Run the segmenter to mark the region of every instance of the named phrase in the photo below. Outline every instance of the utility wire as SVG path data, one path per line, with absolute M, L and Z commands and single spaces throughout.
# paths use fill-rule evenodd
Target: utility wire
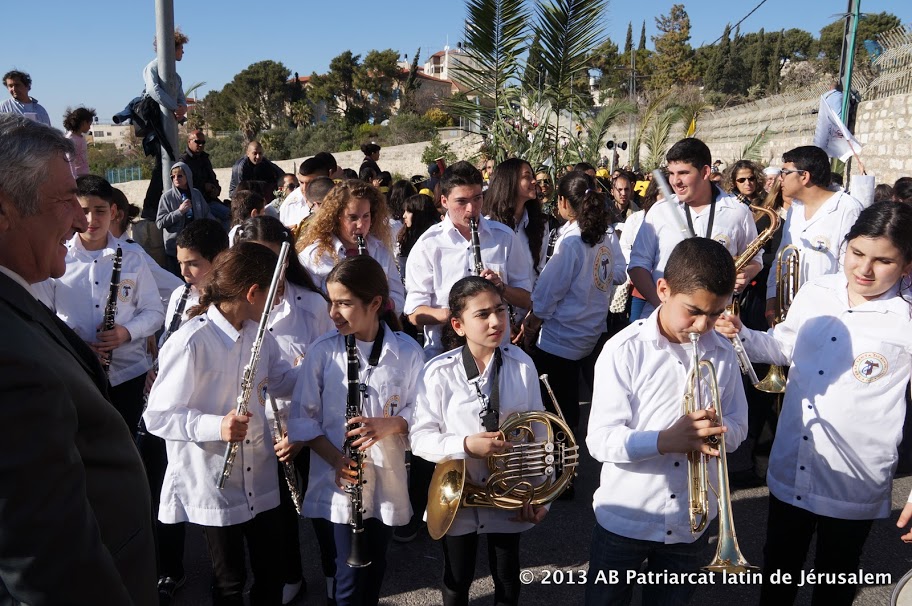
M 764 4 L 769 0 L 761 0 L 761 2 L 755 7 L 746 15 L 736 23 L 729 29 L 733 30 L 737 28 L 737 27 L 749 17 Z M 713 46 L 721 40 L 724 35 L 724 33 L 722 34 L 708 46 Z

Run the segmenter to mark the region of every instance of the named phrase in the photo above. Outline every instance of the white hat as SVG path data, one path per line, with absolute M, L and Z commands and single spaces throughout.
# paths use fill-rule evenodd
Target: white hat
M 780 174 L 780 168 L 771 166 L 764 169 L 764 174 L 769 177 L 774 176 L 776 176 Z

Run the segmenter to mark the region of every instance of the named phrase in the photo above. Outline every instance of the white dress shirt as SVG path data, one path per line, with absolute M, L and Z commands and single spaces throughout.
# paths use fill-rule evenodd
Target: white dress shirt
M 270 314 L 268 329 L 279 345 L 284 358 L 293 366 L 299 366 L 308 348 L 321 336 L 335 328 L 329 316 L 327 300 L 320 294 L 290 282 L 286 278 L 283 298 Z
M 655 204 L 645 218 L 637 234 L 630 256 L 628 268 L 641 267 L 651 272 L 654 283 L 663 276 L 666 263 L 676 245 L 688 237 L 685 203 L 678 201 L 677 196 L 673 196 L 668 200 L 664 200 Z M 734 197 L 713 187 L 716 203 L 712 239 L 722 243 L 733 257 L 744 251 L 757 236 L 756 226 L 749 208 Z M 711 206 L 707 205 L 698 214 L 690 211 L 696 236 L 705 237 L 711 213 Z M 644 317 L 653 311 L 653 306 L 647 302 L 642 313 Z M 753 259 L 762 265 L 762 249 Z
M 455 349 L 434 358 L 426 364 L 420 378 L 414 420 L 411 427 L 410 438 L 413 454 L 435 463 L 447 456 L 456 456 L 466 459 L 467 482 L 485 486 L 489 472 L 486 460 L 470 457 L 464 450 L 465 438 L 485 431 L 479 416 L 482 409 L 474 384 L 469 382 L 463 365 L 461 349 Z M 506 346 L 502 349 L 502 364 L 498 377 L 500 397 L 500 422 L 502 426 L 510 413 L 543 410 L 537 372 L 529 356 L 515 346 Z M 533 524 L 510 521 L 518 512 L 486 507 L 461 507 L 447 535 L 457 536 L 475 532 L 480 534 L 518 532 L 531 528 Z M 490 396 L 493 384 L 490 380 L 494 356 L 478 378 L 483 394 Z
M 387 276 L 389 287 L 389 295 L 395 310 L 396 314 L 402 314 L 405 298 L 405 293 L 401 277 L 394 259 L 384 244 L 373 235 L 368 234 L 365 239 L 367 254 L 380 264 Z M 299 255 L 299 259 L 314 281 L 316 285 L 326 292 L 326 278 L 337 262 L 346 257 L 346 249 L 344 244 L 334 235 L 332 245 L 337 254 L 337 260 L 327 253 L 318 254 L 317 250 L 319 243 L 315 242 L 305 248 Z
M 794 245 L 799 249 L 800 271 L 800 283 L 804 284 L 821 276 L 838 272 L 844 250 L 842 246 L 845 237 L 857 219 L 863 207 L 859 201 L 842 191 L 833 194 L 814 214 L 810 219 L 805 218 L 805 205 L 799 200 L 795 199 L 790 207 L 786 218 L 779 250 L 790 244 Z M 776 297 L 776 282 L 778 270 L 778 263 L 774 258 L 769 275 L 767 285 L 767 299 Z
M 97 255 L 86 250 L 78 234 L 67 242 L 66 271 L 62 277 L 35 284 L 36 295 L 85 341 L 89 343 L 97 342 L 97 332 L 102 322 L 109 296 L 115 255 L 118 245 L 122 248 L 122 263 L 115 317 L 115 323 L 126 328 L 131 339 L 113 351 L 109 377 L 112 387 L 148 372 L 152 365 L 151 357 L 147 352 L 145 338 L 159 330 L 164 321 L 164 311 L 161 298 L 152 274 L 143 256 L 132 246 L 122 243 L 109 233 L 106 245 Z
M 841 272 L 807 282 L 798 292 L 784 322 L 765 333 L 742 328 L 745 349 L 753 361 L 790 366 L 784 401 L 770 458 L 767 481 L 771 493 L 784 502 L 828 517 L 861 520 L 890 516 L 892 479 L 897 463 L 906 406 L 904 395 L 912 372 L 912 310 L 895 287 L 876 300 L 849 307 L 846 276 Z
M 162 302 L 165 306 L 173 290 L 181 288 L 183 280 L 162 267 L 147 253 L 143 247 L 131 239 L 127 238 L 127 234 L 125 233 L 118 239 L 124 249 L 130 248 L 143 256 L 152 274 Z
M 450 290 L 457 280 L 473 274 L 474 262 L 471 242 L 458 231 L 447 214 L 441 222 L 429 228 L 418 240 L 411 250 L 407 260 L 405 314 L 411 314 L 421 305 L 437 308 L 447 308 Z M 532 291 L 534 274 L 529 255 L 523 253 L 522 245 L 515 233 L 508 227 L 498 222 L 481 217 L 478 227 L 482 261 L 485 268 L 498 272 L 505 285 Z M 424 327 L 426 357 L 430 359 L 442 351 L 441 339 L 442 325 L 429 325 Z M 509 343 L 510 336 L 509 331 L 505 331 L 505 343 Z
M 645 210 L 639 210 L 630 215 L 624 223 L 620 225 L 619 229 L 621 233 L 619 242 L 626 264 L 629 264 L 631 257 L 631 252 L 637 235 L 642 225 L 646 215 Z
M 288 430 L 289 441 L 308 441 L 322 435 L 341 450 L 345 440 L 347 393 L 347 355 L 344 338 L 337 330 L 326 334 L 311 345 L 302 364 L 292 400 Z M 412 421 L 417 380 L 424 358 L 423 351 L 414 340 L 402 333 L 394 332 L 384 325 L 383 345 L 378 365 L 370 369 L 367 361 L 374 343 L 358 342 L 358 356 L 360 363 L 360 381 L 368 387 L 362 402 L 364 416 L 386 418 L 400 415 L 408 424 Z M 388 526 L 400 526 L 408 523 L 412 516 L 405 463 L 406 438 L 402 435 L 390 435 L 371 445 L 364 453 L 362 498 L 365 510 L 364 517 L 378 519 Z M 335 485 L 335 468 L 312 452 L 308 485 L 302 508 L 303 517 L 320 518 L 339 524 L 350 522 L 351 508 L 349 496 Z
M 163 345 L 165 336 L 176 311 L 178 304 L 184 293 L 184 286 L 180 286 L 173 291 L 170 296 L 166 307 L 164 331 L 159 339 L 159 348 Z M 194 286 L 192 286 L 189 293 L 180 318 L 178 327 L 186 323 L 189 318 L 189 312 L 192 307 L 198 305 L 201 292 Z
M 277 397 L 291 395 L 297 374 L 282 358 L 278 345 L 269 333 L 265 333 L 247 408 L 251 415 L 246 438 L 240 443 L 232 472 L 223 490 L 216 485 L 222 470 L 227 443 L 221 439 L 221 423 L 224 416 L 236 410 L 244 368 L 248 364 L 257 331 L 257 322 L 246 321 L 239 333 L 214 305 L 206 313 L 191 319 L 169 339 L 161 349 L 159 360 L 160 369 L 143 416 L 148 431 L 166 441 L 168 465 L 162 488 L 158 519 L 165 523 L 189 522 L 200 525 L 221 527 L 239 524 L 279 505 L 277 460 L 273 447 L 272 412 L 266 397 L 266 390 Z
M 536 278 L 542 271 L 546 261 L 546 255 L 550 233 L 548 225 L 547 217 L 543 215 L 542 219 L 544 226 L 538 264 L 534 264 L 533 258 L 529 245 L 529 239 L 527 231 L 529 220 L 528 211 L 524 208 L 522 216 L 514 230 L 521 244 L 521 250 L 528 256 L 528 260 L 535 268 L 534 278 Z
M 312 210 L 304 196 L 303 187 L 297 187 L 283 201 L 279 209 L 279 218 L 282 224 L 290 227 L 296 226 L 305 218 L 311 214 Z
M 536 344 L 541 350 L 569 360 L 579 360 L 590 354 L 604 330 L 613 286 L 616 279 L 625 280 L 623 259 L 614 232 L 606 234 L 602 242 L 592 246 L 583 241 L 578 223 L 574 221 L 564 224 L 560 229 L 553 256 L 547 263 L 538 279 L 532 294 L 534 314 L 544 321 Z M 620 266 L 622 271 L 615 271 L 616 266 Z
M 593 458 L 602 463 L 599 488 L 595 491 L 593 506 L 598 524 L 611 532 L 630 538 L 669 544 L 694 542 L 700 535 L 691 533 L 688 503 L 687 456 L 683 453 L 661 454 L 658 449 L 658 432 L 669 428 L 681 417 L 685 383 L 691 366 L 692 346 L 671 343 L 662 334 L 658 325 L 659 307 L 653 314 L 626 327 L 605 345 L 595 365 L 595 380 L 586 443 Z M 747 434 L 747 406 L 739 369 L 732 346 L 714 330 L 701 336 L 699 344 L 702 359 L 712 361 L 718 374 L 722 414 L 728 431 L 724 435 L 726 451 L 734 451 Z M 717 466 L 714 458 L 708 468 L 711 481 L 717 486 Z M 710 498 L 710 519 L 717 514 L 716 498 Z M 708 402 L 708 389 L 704 380 L 704 402 Z

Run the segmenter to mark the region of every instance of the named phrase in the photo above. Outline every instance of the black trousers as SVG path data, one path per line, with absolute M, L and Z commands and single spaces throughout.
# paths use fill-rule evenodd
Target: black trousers
M 410 462 L 409 467 L 409 497 L 413 512 L 413 519 L 421 520 L 427 507 L 429 489 L 431 481 L 436 464 L 417 456 L 412 453 L 408 453 Z
M 580 415 L 579 399 L 580 372 L 585 358 L 581 360 L 569 360 L 541 350 L 537 348 L 532 351 L 532 357 L 538 374 L 548 374 L 548 379 L 566 421 L 576 436 L 578 428 Z M 557 413 L 543 382 L 539 384 L 545 409 L 553 413 Z
M 143 393 L 147 374 L 143 372 L 140 376 L 128 380 L 116 386 L 112 386 L 109 393 L 111 401 L 126 422 L 131 434 L 135 434 L 142 413 L 143 401 Z M 117 356 L 117 350 L 114 350 L 113 355 Z
M 477 533 L 456 536 L 444 535 L 442 542 L 445 560 L 442 592 L 444 606 L 468 606 L 469 590 L 475 575 L 475 566 L 479 537 Z M 489 562 L 495 588 L 495 606 L 512 606 L 518 604 L 521 585 L 519 578 L 519 547 L 520 533 L 494 533 L 486 535 Z
M 138 443 L 140 454 L 144 462 L 152 499 L 152 512 L 155 519 L 156 541 L 156 551 L 159 577 L 171 577 L 176 580 L 183 578 L 185 573 L 183 563 L 185 536 L 185 523 L 169 524 L 163 523 L 157 520 L 163 481 L 167 468 L 167 456 L 164 440 L 149 433 L 144 433 Z
M 279 462 L 277 466 L 279 479 L 280 501 L 279 511 L 284 539 L 283 578 L 285 584 L 292 584 L 302 581 L 303 577 L 299 530 L 300 517 L 295 509 L 290 493 L 285 476 L 283 463 Z M 294 460 L 295 466 L 299 476 L 302 480 L 300 486 L 301 496 L 305 494 L 307 488 L 310 454 L 310 449 L 305 446 Z
M 770 494 L 766 543 L 764 550 L 764 580 L 761 592 L 760 605 L 783 606 L 794 603 L 804 563 L 813 535 L 817 535 L 815 563 L 813 567 L 816 573 L 857 572 L 862 550 L 872 525 L 872 520 L 846 520 L 822 516 L 783 502 Z M 839 584 L 816 584 L 813 589 L 812 606 L 851 606 L 857 589 L 857 585 Z M 791 575 L 791 583 L 771 584 L 770 575 L 777 571 Z
M 279 507 L 257 514 L 253 519 L 237 525 L 222 527 L 202 526 L 213 567 L 214 577 L 212 592 L 213 606 L 243 606 L 243 589 L 246 583 L 246 569 L 244 544 L 246 540 L 254 581 L 250 595 L 250 606 L 277 606 L 281 604 L 283 587 L 282 548 L 283 538 Z

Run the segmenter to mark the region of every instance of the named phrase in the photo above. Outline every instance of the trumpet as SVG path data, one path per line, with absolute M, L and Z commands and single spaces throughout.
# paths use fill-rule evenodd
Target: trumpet
M 800 285 L 800 256 L 799 249 L 794 245 L 790 244 L 782 248 L 777 255 L 777 277 L 776 282 L 777 304 L 777 314 L 773 321 L 773 325 L 783 322 Z M 786 380 L 781 366 L 771 365 L 766 377 L 754 386 L 759 390 L 769 393 L 780 394 L 785 392 Z
M 688 462 L 689 514 L 691 530 L 694 534 L 704 531 L 709 520 L 709 493 L 711 489 L 718 501 L 719 535 L 716 553 L 712 561 L 703 570 L 736 574 L 756 569 L 747 562 L 740 550 L 735 533 L 728 476 L 727 460 L 724 433 L 706 440 L 720 451 L 717 460 L 718 490 L 711 483 L 709 477 L 709 455 L 696 451 L 687 454 Z M 689 333 L 692 346 L 692 362 L 686 383 L 683 405 L 683 414 L 687 415 L 705 408 L 703 398 L 704 371 L 711 399 L 710 407 L 714 408 L 719 425 L 723 424 L 720 393 L 714 365 L 709 361 L 700 358 L 698 333 Z
M 490 456 L 487 460 L 489 476 L 484 486 L 473 484 L 467 481 L 465 458 L 446 457 L 437 464 L 432 478 L 428 496 L 427 523 L 429 535 L 436 540 L 442 538 L 450 528 L 460 507 L 488 507 L 510 510 L 520 509 L 527 504 L 542 505 L 557 499 L 570 485 L 579 462 L 578 444 L 571 430 L 562 416 L 542 411 L 512 413 L 499 428 L 506 440 L 514 444 L 510 451 Z M 554 395 L 547 381 L 547 374 L 541 378 L 553 400 Z M 555 409 L 560 413 L 559 404 L 554 399 Z M 545 437 L 536 437 L 536 428 L 540 428 L 538 434 Z

